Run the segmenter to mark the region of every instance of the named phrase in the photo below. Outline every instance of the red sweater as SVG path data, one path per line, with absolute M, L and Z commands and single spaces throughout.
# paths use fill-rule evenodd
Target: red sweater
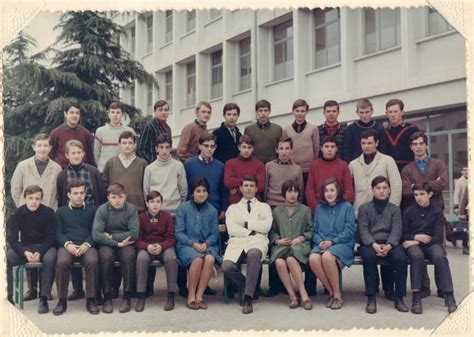
M 52 148 L 49 154 L 49 157 L 56 162 L 63 168 L 67 166 L 69 162 L 65 155 L 64 146 L 68 140 L 77 140 L 81 142 L 84 147 L 85 155 L 84 162 L 95 166 L 93 154 L 93 138 L 90 132 L 84 127 L 80 125 L 74 129 L 66 129 L 65 125 L 63 124 L 52 130 L 50 137 L 50 143 Z
M 333 177 L 342 185 L 344 199 L 351 204 L 353 202 L 354 194 L 351 174 L 346 162 L 338 158 L 329 162 L 322 159 L 317 159 L 313 161 L 309 169 L 308 178 L 306 189 L 306 196 L 308 205 L 314 214 L 316 208 L 320 201 L 321 196 L 320 195 L 321 186 L 326 179 Z
M 258 184 L 257 199 L 262 201 L 261 196 L 264 191 L 266 183 L 265 178 L 265 165 L 259 160 L 253 157 L 247 161 L 237 157 L 229 160 L 225 163 L 224 176 L 224 184 L 226 188 L 230 189 L 234 188 L 238 191 L 235 194 L 229 193 L 229 205 L 237 203 L 241 200 L 242 196 L 239 189 L 242 177 L 246 175 L 255 176 L 258 180 Z
M 171 215 L 164 211 L 160 211 L 158 218 L 158 222 L 153 224 L 150 221 L 147 214 L 149 212 L 144 212 L 139 215 L 139 227 L 140 225 L 139 238 L 135 244 L 137 248 L 146 250 L 148 245 L 151 244 L 157 243 L 161 245 L 163 251 L 171 247 L 174 247 L 176 243 L 174 223 Z

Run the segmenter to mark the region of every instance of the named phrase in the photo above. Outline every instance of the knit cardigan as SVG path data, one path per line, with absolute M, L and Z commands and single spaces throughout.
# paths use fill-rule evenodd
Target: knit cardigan
M 264 164 L 268 162 L 277 158 L 275 149 L 277 144 L 277 140 L 282 136 L 282 129 L 280 125 L 269 122 L 263 130 L 257 123 L 252 124 L 246 127 L 243 134 L 250 136 L 254 140 L 255 144 L 255 148 L 253 154 L 253 156 L 263 162 Z
M 303 172 L 308 172 L 310 166 L 313 160 L 319 158 L 320 145 L 320 141 L 318 127 L 308 122 L 302 132 L 298 133 L 295 131 L 292 125 L 286 126 L 283 130 L 283 137 L 290 137 L 293 142 L 293 148 L 291 156 L 292 161 L 293 161 L 300 166 Z

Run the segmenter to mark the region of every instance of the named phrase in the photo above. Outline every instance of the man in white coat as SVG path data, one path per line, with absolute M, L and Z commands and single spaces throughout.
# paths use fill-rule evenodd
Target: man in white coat
M 267 255 L 269 241 L 267 235 L 271 227 L 272 221 L 271 207 L 267 204 L 259 201 L 254 197 L 257 191 L 258 181 L 255 177 L 247 175 L 243 177 L 239 188 L 243 196 L 241 200 L 236 204 L 230 205 L 226 213 L 226 217 L 227 229 L 229 236 L 228 244 L 224 256 L 222 267 L 225 277 L 234 282 L 244 295 L 244 301 L 242 311 L 243 315 L 253 313 L 252 300 L 258 281 L 263 258 Z M 244 261 L 247 265 L 247 273 L 246 277 L 240 272 L 240 266 Z

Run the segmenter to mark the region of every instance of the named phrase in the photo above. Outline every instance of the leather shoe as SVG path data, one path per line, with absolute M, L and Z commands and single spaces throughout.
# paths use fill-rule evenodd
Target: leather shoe
M 113 312 L 113 304 L 112 299 L 109 299 L 105 300 L 102 306 L 102 312 L 108 314 Z
M 96 304 L 95 300 L 94 299 L 89 301 L 86 304 L 86 309 L 90 314 L 94 314 L 94 315 L 99 313 L 100 311 L 100 310 Z
M 66 300 L 62 300 L 60 299 L 57 304 L 55 308 L 53 310 L 53 314 L 56 315 L 60 315 L 67 311 L 67 304 Z
M 208 308 L 207 302 L 203 299 L 204 300 L 198 301 L 196 302 L 199 308 L 200 309 L 207 310 Z
M 40 314 L 44 314 L 49 312 L 49 308 L 47 300 L 47 297 L 45 297 L 41 296 L 39 302 L 38 309 L 38 313 Z
M 199 306 L 196 301 L 190 301 L 192 302 L 187 302 L 187 307 L 190 309 L 194 310 L 198 310 L 199 308 Z
M 142 312 L 144 310 L 145 306 L 145 299 L 141 298 L 140 297 L 137 301 L 136 305 L 135 306 L 135 311 L 138 312 Z
M 398 298 L 400 299 L 395 299 L 395 301 L 394 306 L 397 311 L 402 312 L 408 312 L 409 310 L 405 303 L 404 304 L 403 298 Z
M 131 309 L 131 300 L 129 299 L 123 299 L 121 304 L 119 308 L 119 312 L 121 313 L 125 313 L 130 311 Z
M 245 302 L 242 309 L 242 313 L 245 314 L 249 314 L 253 313 L 253 309 L 252 302 Z
M 414 314 L 422 314 L 423 312 L 422 304 L 421 300 L 419 301 L 413 301 L 411 308 L 411 312 Z
M 204 292 L 205 295 L 215 296 L 217 293 L 218 292 L 212 289 L 208 286 L 207 286 Z
M 452 313 L 456 311 L 458 307 L 453 297 L 452 299 L 448 299 L 448 303 L 447 305 L 449 314 L 450 313 Z
M 70 294 L 67 298 L 68 301 L 73 301 L 78 300 L 84 298 L 85 298 L 85 294 L 83 290 L 74 290 L 71 295 Z
M 174 309 L 175 303 L 174 296 L 174 292 L 171 296 L 171 294 L 168 294 L 168 296 L 164 306 L 164 310 L 166 311 L 170 311 Z
M 35 288 L 28 290 L 24 295 L 23 301 L 30 301 L 36 299 L 38 297 L 38 293 L 36 288 Z
M 373 314 L 377 312 L 376 299 L 375 297 L 371 298 L 368 298 L 367 304 L 365 309 L 366 313 Z
M 290 297 L 290 299 L 289 308 L 292 309 L 296 308 L 300 305 L 299 304 L 297 297 L 296 296 L 294 297 Z
M 334 299 L 333 295 L 331 295 L 327 296 L 327 297 L 325 305 L 327 308 L 331 308 L 332 303 Z
M 334 298 L 330 307 L 331 309 L 336 310 L 341 309 L 343 306 L 343 301 L 342 299 Z
M 306 310 L 312 310 L 313 306 L 313 304 L 311 300 L 310 299 L 306 299 L 308 300 L 305 300 L 301 303 L 303 308 Z

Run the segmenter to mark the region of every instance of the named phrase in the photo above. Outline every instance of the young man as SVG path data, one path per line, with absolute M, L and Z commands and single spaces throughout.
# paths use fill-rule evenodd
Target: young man
M 257 102 L 255 106 L 257 122 L 246 127 L 243 134 L 250 136 L 254 140 L 255 144 L 254 156 L 259 160 L 265 164 L 270 161 L 276 159 L 276 154 L 274 150 L 278 138 L 282 137 L 282 130 L 281 126 L 270 122 L 269 117 L 271 113 L 271 103 L 264 99 Z
M 361 99 L 357 101 L 356 112 L 359 117 L 359 119 L 346 128 L 344 132 L 344 141 L 343 139 L 344 146 L 342 154 L 342 159 L 348 163 L 360 156 L 362 152 L 361 145 L 361 134 L 366 130 L 374 130 L 377 134 L 379 140 L 378 151 L 382 153 L 386 153 L 386 145 L 385 134 L 383 126 L 372 120 L 373 108 L 372 103 L 367 99 Z M 370 184 L 366 185 L 370 187 Z
M 188 189 L 186 174 L 183 164 L 171 156 L 172 140 L 167 134 L 161 134 L 156 141 L 155 148 L 158 155 L 156 160 L 145 168 L 143 183 L 143 191 L 144 195 L 148 195 L 152 191 L 159 191 L 162 196 L 162 200 L 160 206 L 160 210 L 168 212 L 174 217 L 177 209 L 180 204 L 186 200 Z
M 216 148 L 215 136 L 209 133 L 205 133 L 199 137 L 198 146 L 200 154 L 184 162 L 184 169 L 185 167 L 187 181 L 191 181 L 192 177 L 201 177 L 206 178 L 209 183 L 210 187 L 208 202 L 215 207 L 218 212 L 218 217 L 221 222 L 225 217 L 225 212 L 229 203 L 229 193 L 224 184 L 224 164 L 213 157 L 214 152 Z M 187 199 L 191 199 L 191 193 L 188 193 Z
M 67 309 L 67 296 L 71 266 L 73 262 L 80 262 L 84 267 L 86 278 L 86 308 L 89 313 L 94 314 L 99 314 L 99 309 L 96 304 L 96 294 L 99 277 L 99 260 L 97 251 L 92 236 L 92 225 L 95 217 L 96 207 L 85 203 L 85 199 L 86 195 L 84 182 L 80 180 L 72 180 L 67 186 L 69 204 L 58 209 L 56 213 L 57 228 L 56 233 L 56 240 L 59 245 L 57 256 L 56 269 L 56 275 L 55 275 L 58 297 L 58 302 L 56 306 L 53 310 L 53 315 L 62 315 Z
M 320 141 L 318 127 L 306 121 L 306 117 L 308 113 L 309 107 L 308 103 L 302 99 L 297 99 L 293 104 L 292 109 L 294 116 L 294 122 L 283 129 L 283 138 L 292 138 L 293 144 L 291 154 L 291 160 L 301 167 L 303 173 L 304 185 L 306 185 L 309 168 L 313 160 L 319 158 L 320 145 Z M 303 192 L 300 195 L 301 200 L 303 200 Z M 281 191 L 278 191 L 280 197 Z M 301 189 L 302 192 L 305 189 Z
M 104 303 L 102 307 L 102 312 L 107 313 L 113 313 L 112 290 L 112 278 L 114 263 L 116 260 L 120 260 L 123 277 L 123 299 L 118 312 L 123 313 L 130 311 L 131 307 L 131 298 L 134 287 L 135 274 L 136 254 L 134 243 L 138 239 L 139 231 L 139 223 L 137 209 L 130 203 L 126 202 L 126 193 L 123 185 L 116 183 L 110 185 L 107 189 L 107 196 L 108 202 L 100 206 L 97 210 L 93 224 L 92 235 L 93 239 L 98 245 L 102 290 L 104 294 Z
M 410 136 L 414 133 L 419 131 L 418 127 L 403 120 L 404 110 L 404 104 L 402 100 L 398 99 L 390 99 L 386 104 L 386 114 L 389 121 L 388 127 L 384 129 L 386 138 L 387 139 L 386 146 L 387 151 L 386 154 L 392 157 L 395 161 L 400 172 L 402 171 L 403 167 L 414 159 L 413 153 L 410 149 Z
M 65 121 L 63 125 L 58 126 L 57 128 L 53 129 L 50 135 L 50 143 L 52 148 L 49 154 L 49 157 L 56 162 L 64 169 L 68 164 L 68 160 L 65 154 L 64 145 L 70 140 L 76 140 L 82 143 L 86 156 L 85 161 L 87 164 L 94 165 L 93 150 L 93 138 L 89 130 L 79 124 L 80 116 L 80 108 L 78 104 L 74 102 L 69 102 L 66 106 L 64 112 Z
M 321 144 L 324 138 L 328 136 L 332 136 L 335 138 L 337 145 L 337 155 L 339 158 L 342 156 L 344 145 L 344 138 L 345 126 L 343 126 L 338 122 L 339 110 L 339 104 L 334 100 L 329 100 L 324 103 L 323 109 L 323 113 L 325 117 L 325 122 L 318 127 L 319 135 Z M 323 156 L 321 152 L 319 157 Z
M 143 183 L 144 173 L 147 163 L 145 159 L 136 156 L 135 152 L 137 139 L 134 133 L 130 131 L 125 131 L 120 134 L 118 139 L 120 151 L 118 155 L 108 159 L 105 165 L 103 173 L 104 182 L 106 186 L 116 183 L 122 184 L 125 188 L 127 192 L 127 201 L 133 204 L 140 213 L 146 210 L 144 200 L 144 196 L 142 188 Z
M 195 112 L 196 118 L 194 122 L 188 124 L 182 129 L 180 140 L 177 149 L 177 154 L 181 161 L 183 162 L 199 154 L 199 139 L 201 135 L 207 133 L 207 124 L 211 117 L 212 113 L 212 109 L 211 104 L 205 101 L 198 102 Z
M 373 179 L 378 176 L 382 176 L 387 178 L 391 186 L 391 191 L 389 201 L 397 206 L 400 206 L 402 186 L 400 174 L 393 158 L 381 153 L 378 149 L 379 142 L 378 133 L 374 130 L 365 130 L 361 135 L 360 145 L 363 153 L 357 158 L 350 162 L 349 167 L 353 178 L 355 195 L 354 202 L 354 211 L 357 219 L 359 207 L 373 199 L 373 193 L 370 187 Z
M 112 102 L 109 107 L 108 110 L 109 123 L 98 128 L 95 133 L 94 148 L 94 157 L 98 170 L 102 173 L 107 160 L 118 155 L 120 152 L 120 145 L 118 140 L 121 133 L 127 131 L 135 134 L 135 131 L 130 127 L 121 124 L 124 113 L 124 108 L 122 103 L 118 102 Z
M 49 312 L 48 302 L 48 298 L 51 294 L 52 285 L 54 280 L 54 272 L 56 261 L 55 235 L 56 227 L 55 215 L 53 209 L 41 204 L 43 196 L 42 188 L 37 185 L 31 185 L 26 187 L 24 191 L 25 205 L 20 207 L 11 215 L 7 225 L 8 232 L 7 269 L 8 301 L 13 304 L 13 267 L 25 263 L 37 263 L 42 262 L 41 281 L 41 290 L 38 309 L 38 313 L 43 314 Z
M 459 216 L 459 209 L 461 204 L 462 198 L 462 196 L 466 194 L 466 190 L 468 186 L 468 167 L 463 167 L 461 170 L 461 174 L 459 178 L 455 180 L 453 196 L 454 213 Z
M 442 210 L 431 203 L 430 200 L 433 194 L 430 182 L 424 182 L 422 183 L 415 183 L 412 188 L 416 204 L 412 205 L 406 209 L 403 215 L 403 227 L 402 244 L 411 262 L 410 270 L 411 286 L 413 296 L 411 312 L 417 314 L 423 314 L 421 295 L 422 276 L 425 265 L 424 261 L 425 257 L 432 261 L 435 266 L 435 274 L 439 276 L 439 284 L 447 302 L 448 312 L 452 313 L 458 308 L 453 295 L 453 286 L 451 273 L 443 244 L 445 218 Z
M 229 189 L 229 204 L 234 204 L 239 202 L 242 197 L 239 187 L 241 182 L 241 178 L 245 175 L 251 175 L 256 177 L 263 185 L 259 186 L 256 197 L 260 200 L 262 200 L 262 196 L 265 188 L 265 165 L 260 160 L 256 159 L 253 155 L 255 144 L 252 138 L 247 135 L 243 135 L 240 139 L 238 148 L 239 152 L 239 156 L 236 158 L 228 160 L 225 164 L 224 175 L 224 183 L 226 188 Z
M 236 158 L 239 154 L 239 148 L 238 148 L 240 137 L 242 136 L 236 124 L 240 115 L 240 107 L 234 103 L 228 103 L 224 105 L 223 111 L 224 121 L 219 128 L 215 129 L 213 133 L 216 137 L 216 142 L 217 146 L 214 157 L 225 164 L 230 159 Z
M 243 197 L 239 203 L 230 206 L 226 214 L 226 221 L 229 238 L 228 244 L 223 258 L 222 269 L 226 277 L 233 281 L 244 295 L 244 302 L 242 310 L 242 314 L 249 314 L 253 312 L 252 300 L 258 281 L 263 258 L 267 255 L 269 241 L 267 235 L 271 227 L 272 221 L 272 215 L 270 205 L 260 202 L 255 197 L 258 186 L 258 181 L 255 177 L 249 176 L 243 176 L 240 188 Z M 247 264 L 246 278 L 240 271 L 240 266 L 245 260 Z
M 363 260 L 365 290 L 365 294 L 368 298 L 366 312 L 370 314 L 376 313 L 377 309 L 376 304 L 376 297 L 378 290 L 378 276 L 377 263 L 378 259 L 386 260 L 394 268 L 395 284 L 395 301 L 394 305 L 397 310 L 401 312 L 408 312 L 408 308 L 404 303 L 403 298 L 406 294 L 406 287 L 407 267 L 406 256 L 403 249 L 399 244 L 402 234 L 402 221 L 401 212 L 399 207 L 389 202 L 390 190 L 390 184 L 387 178 L 382 176 L 377 176 L 371 181 L 372 191 L 374 196 L 372 201 L 362 205 L 359 210 L 358 227 L 362 244 L 360 249 L 360 253 Z
M 167 121 L 169 114 L 169 104 L 164 100 L 158 100 L 154 105 L 154 118 L 149 122 L 145 126 L 143 130 L 139 139 L 137 153 L 138 156 L 144 159 L 149 163 L 151 163 L 156 159 L 157 155 L 154 146 L 155 148 L 156 141 L 160 135 L 165 134 L 171 138 L 171 129 L 167 123 Z

